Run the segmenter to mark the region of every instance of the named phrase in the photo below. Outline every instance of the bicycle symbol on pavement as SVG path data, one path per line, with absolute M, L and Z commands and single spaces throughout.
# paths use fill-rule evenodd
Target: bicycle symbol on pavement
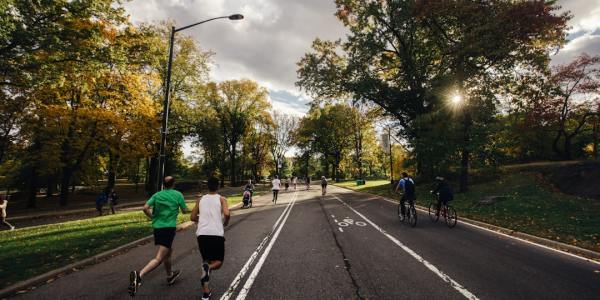
M 361 227 L 363 227 L 367 225 L 365 222 L 359 221 L 355 221 L 352 219 L 347 217 L 341 221 L 338 221 L 338 220 L 334 218 L 334 220 L 337 224 L 338 226 L 343 227 L 347 227 L 351 225 L 355 225 Z

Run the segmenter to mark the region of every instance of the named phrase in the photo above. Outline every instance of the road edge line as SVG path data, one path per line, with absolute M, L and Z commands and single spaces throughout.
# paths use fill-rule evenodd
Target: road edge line
M 589 262 L 600 264 L 600 252 L 595 251 L 560 242 L 514 230 L 499 226 L 459 216 L 459 221 L 469 226 L 485 231 L 513 239 L 533 245 L 565 255 L 580 259 Z M 398 204 L 399 202 L 384 196 L 353 190 L 349 188 L 335 185 L 337 187 L 357 193 L 376 197 L 391 203 Z M 419 205 L 415 205 L 416 208 L 426 213 L 428 212 L 427 208 Z
M 150 235 L 131 242 L 113 249 L 97 254 L 93 256 L 47 272 L 32 278 L 21 281 L 0 290 L 0 298 L 3 298 L 15 295 L 22 291 L 28 292 L 31 287 L 38 287 L 46 284 L 48 280 L 63 277 L 69 274 L 79 271 L 74 269 L 94 265 L 121 254 L 120 252 L 127 251 L 131 249 L 145 244 L 152 240 L 153 235 Z M 188 221 L 177 225 L 177 231 L 185 230 L 192 226 L 194 222 Z

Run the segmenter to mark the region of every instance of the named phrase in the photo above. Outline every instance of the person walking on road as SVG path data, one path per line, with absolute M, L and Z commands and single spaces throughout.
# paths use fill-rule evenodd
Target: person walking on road
M 109 198 L 109 206 L 112 213 L 113 214 L 117 213 L 116 212 L 115 208 L 118 203 L 118 195 L 114 189 L 114 187 L 111 191 Z
M 306 185 L 308 191 L 310 188 L 310 176 L 307 176 L 306 179 Z
M 148 200 L 142 211 L 152 220 L 152 226 L 154 230 L 154 241 L 158 249 L 156 257 L 149 261 L 145 267 L 140 271 L 131 271 L 130 278 L 129 292 L 131 296 L 135 296 L 144 276 L 158 267 L 161 263 L 164 264 L 167 276 L 167 284 L 172 285 L 179 276 L 181 272 L 178 270 L 172 270 L 171 258 L 172 254 L 172 245 L 176 232 L 177 218 L 180 210 L 185 214 L 188 210 L 184 198 L 181 192 L 174 189 L 175 179 L 170 176 L 164 177 L 164 190 L 157 192 Z
M 5 226 L 10 230 L 14 230 L 15 228 L 14 226 L 6 221 L 7 214 L 7 210 L 8 200 L 5 199 L 5 197 L 0 196 L 0 225 Z
M 326 195 L 326 191 L 327 185 L 328 184 L 327 180 L 325 176 L 322 176 L 321 179 L 322 194 L 323 196 Z
M 219 269 L 223 265 L 225 248 L 224 245 L 224 226 L 227 226 L 230 218 L 230 213 L 228 207 L 226 198 L 218 194 L 219 180 L 213 177 L 208 180 L 208 185 L 209 193 L 201 197 L 197 202 L 191 214 L 191 221 L 196 222 L 197 226 L 196 236 L 201 255 L 203 260 L 201 281 L 203 293 L 202 299 L 207 300 L 211 298 L 211 292 L 209 285 L 210 275 L 211 271 Z
M 297 178 L 298 180 L 297 176 L 293 176 L 292 181 L 293 187 L 295 191 L 297 188 Z
M 280 189 L 280 185 L 281 183 L 277 175 L 275 175 L 273 180 L 272 181 L 272 187 L 273 197 L 272 202 L 274 202 L 276 204 L 278 196 L 278 193 Z
M 100 217 L 101 216 L 103 215 L 103 207 L 108 201 L 108 196 L 109 198 L 108 192 L 108 188 L 104 188 L 106 189 L 103 189 L 99 196 L 97 197 L 96 202 L 96 208 Z
M 287 176 L 284 181 L 285 191 L 287 192 L 289 188 L 289 179 Z
M 409 177 L 407 173 L 403 171 L 402 176 L 403 178 L 401 179 L 396 187 L 395 191 L 398 193 L 401 188 L 402 194 L 400 202 L 401 206 L 401 212 L 402 216 L 406 216 L 406 204 L 405 206 L 406 201 L 410 201 L 411 206 L 416 199 L 415 185 L 413 179 Z

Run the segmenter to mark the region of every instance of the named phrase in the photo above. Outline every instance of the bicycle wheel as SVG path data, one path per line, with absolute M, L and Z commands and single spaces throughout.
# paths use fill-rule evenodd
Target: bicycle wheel
M 411 227 L 415 227 L 417 223 L 417 215 L 415 207 L 412 204 L 409 208 L 409 225 L 410 223 Z
M 437 222 L 439 219 L 439 215 L 437 209 L 437 204 L 433 202 L 431 202 L 428 209 L 429 216 L 432 222 Z
M 400 221 L 404 221 L 404 218 L 401 211 L 401 204 L 398 204 L 397 213 L 400 220 Z
M 446 223 L 449 228 L 453 228 L 457 223 L 457 214 L 455 210 L 452 206 L 447 206 L 447 211 L 445 217 Z

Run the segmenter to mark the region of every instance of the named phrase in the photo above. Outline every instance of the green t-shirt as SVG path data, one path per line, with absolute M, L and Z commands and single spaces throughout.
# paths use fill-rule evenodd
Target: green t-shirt
M 177 218 L 180 208 L 187 210 L 187 207 L 182 193 L 176 190 L 170 189 L 166 189 L 156 193 L 148 200 L 146 204 L 153 208 L 152 215 L 152 224 L 153 228 L 159 228 L 176 227 L 177 223 Z

